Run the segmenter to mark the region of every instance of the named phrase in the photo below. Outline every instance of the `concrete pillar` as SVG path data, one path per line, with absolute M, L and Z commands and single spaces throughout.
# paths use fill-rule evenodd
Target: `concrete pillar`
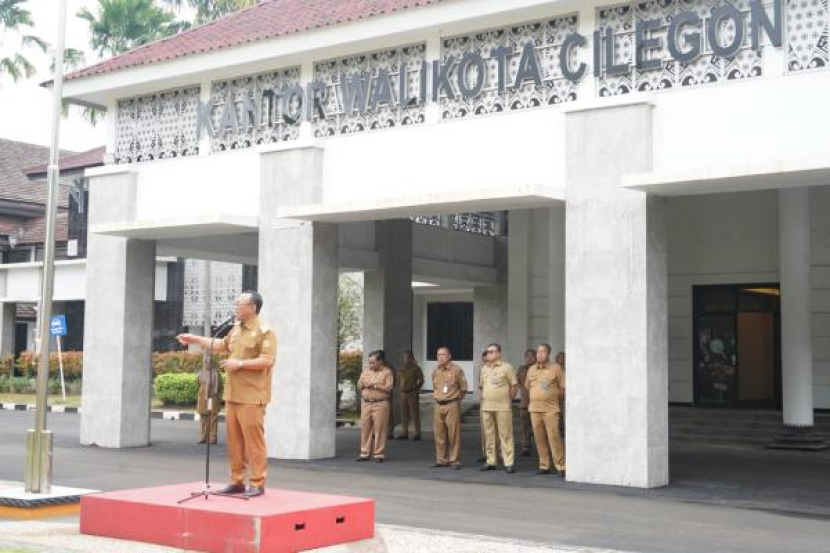
M 668 392 L 666 235 L 663 200 L 620 188 L 620 175 L 651 170 L 652 157 L 652 106 L 643 102 L 632 105 L 572 111 L 567 114 L 566 261 L 566 350 L 568 357 L 567 416 L 567 479 L 573 481 L 636 487 L 653 487 L 668 484 Z
M 810 272 L 811 268 L 810 209 L 808 188 L 779 190 L 779 242 L 781 309 L 782 381 L 784 431 L 769 448 L 819 450 L 827 448 L 827 444 L 812 433 L 814 423 L 813 408 L 813 362 L 810 296 L 811 292 Z
M 496 250 L 497 286 L 473 287 L 474 309 L 473 342 L 473 354 L 474 382 L 469 382 L 470 388 L 470 395 L 479 399 L 478 382 L 481 366 L 481 352 L 485 350 L 488 344 L 494 342 L 503 343 L 507 332 L 508 308 L 507 310 L 509 291 L 507 282 L 508 241 L 504 238 L 498 238 L 495 245 Z
M 565 206 L 561 205 L 549 209 L 549 253 L 548 260 L 549 274 L 548 303 L 549 339 L 554 353 L 565 349 L 565 344 Z
M 0 356 L 9 355 L 14 355 L 15 337 L 15 323 L 16 303 L 0 303 Z
M 390 364 L 397 369 L 401 361 L 403 352 L 413 348 L 412 265 L 412 222 L 408 219 L 375 221 L 375 247 L 378 254 L 378 270 L 364 273 L 364 323 L 363 343 L 364 361 L 371 350 L 383 349 Z M 392 400 L 394 422 L 398 425 L 400 421 L 398 401 Z
M 90 233 L 88 239 L 87 276 L 87 294 L 85 315 L 83 390 L 80 444 L 114 448 L 146 446 L 150 443 L 150 411 L 152 376 L 151 365 L 156 242 L 101 235 Z M 134 218 L 135 178 L 133 174 L 125 172 L 90 178 L 90 229 L 98 224 L 130 221 Z
M 503 338 L 494 339 L 489 341 L 498 341 L 504 339 L 503 348 L 504 358 L 517 366 L 528 346 L 529 335 L 530 265 L 530 234 L 531 214 L 529 210 L 511 210 L 509 214 L 509 223 L 507 254 L 507 321 L 506 334 L 502 334 Z
M 277 207 L 318 202 L 322 199 L 322 150 L 311 147 L 263 153 L 261 159 L 261 199 L 259 241 L 259 290 L 265 300 L 261 319 L 275 330 L 278 346 L 277 359 L 272 382 L 272 400 L 266 411 L 266 438 L 269 457 L 284 459 L 316 459 L 333 457 L 335 453 L 336 381 L 337 364 L 336 337 L 338 270 L 338 230 L 336 225 L 280 219 L 274 216 Z

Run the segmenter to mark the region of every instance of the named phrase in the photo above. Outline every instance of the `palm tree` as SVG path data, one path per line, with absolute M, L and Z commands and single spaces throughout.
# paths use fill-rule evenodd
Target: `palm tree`
M 20 47 L 17 52 L 5 57 L 0 57 L 0 77 L 7 75 L 16 81 L 22 78 L 30 78 L 35 72 L 35 68 L 23 52 L 28 49 L 36 48 L 43 52 L 47 50 L 47 43 L 34 35 L 24 34 L 24 30 L 33 25 L 31 14 L 23 5 L 26 0 L 0 0 L 0 37 L 10 34 L 14 35 L 20 32 Z
M 184 4 L 196 11 L 194 24 L 202 24 L 214 20 L 222 16 L 252 5 L 256 4 L 261 0 L 162 0 L 169 6 L 180 9 Z
M 175 15 L 156 5 L 153 0 L 99 0 L 95 14 L 85 7 L 77 13 L 78 17 L 87 21 L 90 27 L 91 45 L 98 56 L 102 57 L 121 54 L 144 44 L 169 36 L 189 27 L 189 23 L 175 20 Z

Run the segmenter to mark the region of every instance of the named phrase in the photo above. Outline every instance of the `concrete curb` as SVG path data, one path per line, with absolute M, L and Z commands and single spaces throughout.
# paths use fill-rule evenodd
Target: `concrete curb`
M 152 419 L 176 420 L 187 421 L 198 421 L 202 419 L 198 413 L 186 411 L 160 410 L 153 410 L 150 415 Z M 29 404 L 1 403 L 0 409 L 12 411 L 35 411 L 35 404 Z M 81 413 L 82 409 L 78 407 L 55 405 L 47 405 L 47 412 L 58 413 Z M 336 419 L 336 427 L 349 426 L 355 426 L 357 422 L 350 419 Z M 219 421 L 225 422 L 225 414 L 219 414 Z

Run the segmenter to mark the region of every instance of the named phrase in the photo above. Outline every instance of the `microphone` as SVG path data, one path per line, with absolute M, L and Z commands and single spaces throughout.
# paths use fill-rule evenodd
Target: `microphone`
M 216 336 L 225 329 L 228 325 L 232 324 L 235 320 L 235 315 L 232 315 L 229 317 L 218 326 L 216 330 L 213 334 L 214 338 Z

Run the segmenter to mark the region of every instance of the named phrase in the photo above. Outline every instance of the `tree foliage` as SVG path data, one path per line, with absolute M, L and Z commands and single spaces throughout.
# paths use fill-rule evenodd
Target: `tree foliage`
M 363 305 L 362 288 L 351 275 L 345 273 L 340 275 L 338 297 L 338 344 L 340 349 L 352 347 L 362 339 L 362 313 Z
M 189 27 L 190 23 L 176 20 L 175 14 L 162 8 L 152 0 L 99 0 L 94 12 L 84 6 L 76 15 L 88 23 L 90 32 L 90 45 L 99 57 L 118 55 L 143 45 L 177 33 Z
M 26 0 L 0 0 L 0 38 L 15 37 L 19 42 L 10 54 L 6 56 L 0 56 L 0 77 L 7 76 L 14 81 L 31 77 L 35 72 L 35 66 L 27 55 L 31 51 L 37 50 L 44 53 L 49 45 L 41 39 L 26 32 L 33 26 L 31 14 L 24 6 Z

